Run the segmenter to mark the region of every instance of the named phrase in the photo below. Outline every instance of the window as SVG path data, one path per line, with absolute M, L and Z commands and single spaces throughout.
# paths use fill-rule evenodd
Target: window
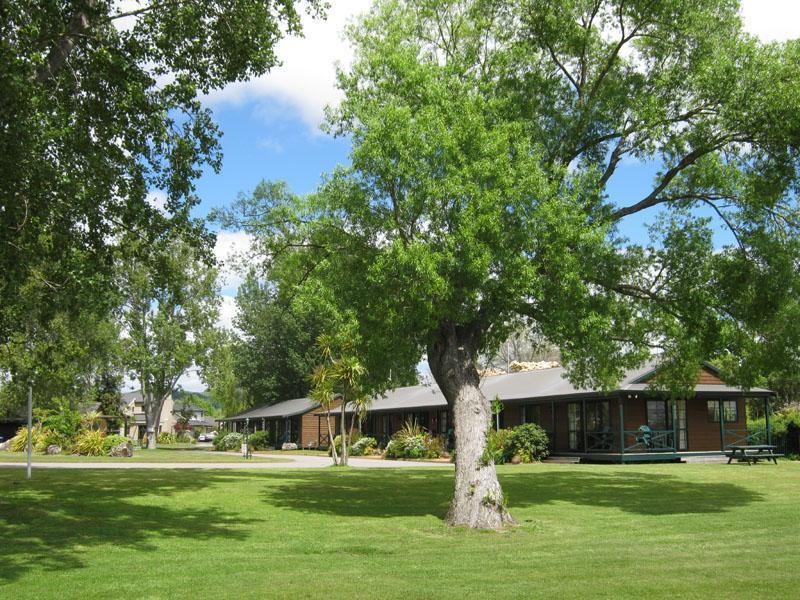
M 534 423 L 542 426 L 541 413 L 541 405 L 535 404 L 530 404 L 526 405 L 523 405 L 522 409 L 523 411 L 523 423 Z
M 592 432 L 597 432 L 610 431 L 610 414 L 608 401 L 600 401 L 596 402 L 588 402 L 586 405 L 586 419 L 587 431 Z
M 725 422 L 738 422 L 738 408 L 736 400 L 726 400 L 722 402 L 723 413 Z M 708 422 L 720 422 L 720 417 L 719 412 L 720 406 L 720 402 L 715 400 L 707 401 Z
M 577 403 L 568 403 L 568 439 L 569 449 L 575 451 L 580 450 L 582 443 L 581 420 L 581 404 Z
M 646 405 L 647 413 L 647 423 L 650 428 L 654 430 L 664 430 L 671 429 L 671 417 L 668 402 L 664 400 L 648 400 Z

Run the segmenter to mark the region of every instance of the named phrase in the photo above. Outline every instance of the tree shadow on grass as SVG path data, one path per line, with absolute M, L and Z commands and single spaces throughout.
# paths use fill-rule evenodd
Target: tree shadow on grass
M 677 475 L 598 470 L 594 472 L 578 471 L 568 472 L 543 469 L 539 471 L 507 472 L 500 474 L 501 482 L 510 502 L 510 510 L 521 507 L 532 507 L 558 502 L 600 507 L 610 507 L 641 515 L 660 515 L 722 513 L 743 505 L 763 500 L 763 495 L 734 483 L 689 481 Z M 352 517 L 445 516 L 453 488 L 453 473 L 441 471 L 377 470 L 370 471 L 313 471 L 293 473 L 291 477 L 277 474 L 262 474 L 267 478 L 283 479 L 266 487 L 263 493 L 265 502 L 298 511 Z
M 18 579 L 31 570 L 57 571 L 85 567 L 81 554 L 87 548 L 102 544 L 140 551 L 156 551 L 158 538 L 182 538 L 194 541 L 220 539 L 245 539 L 246 532 L 230 527 L 256 521 L 243 519 L 237 514 L 225 512 L 216 508 L 184 508 L 162 501 L 149 501 L 154 496 L 173 496 L 179 492 L 193 491 L 237 478 L 240 474 L 204 471 L 201 478 L 193 471 L 132 470 L 104 471 L 39 471 L 31 482 L 23 481 L 21 471 L 0 471 L 0 583 L 7 583 Z

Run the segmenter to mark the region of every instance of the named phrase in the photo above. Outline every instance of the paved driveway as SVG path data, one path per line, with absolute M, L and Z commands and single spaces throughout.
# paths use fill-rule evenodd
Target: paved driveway
M 33 469 L 284 469 L 307 468 L 326 468 L 332 464 L 331 458 L 319 456 L 291 455 L 280 455 L 281 462 L 260 462 L 243 460 L 235 463 L 182 463 L 178 462 L 170 463 L 118 462 L 63 462 L 59 463 L 33 462 Z M 350 458 L 349 462 L 351 467 L 360 468 L 398 468 L 421 467 L 452 467 L 452 463 L 434 462 L 385 460 L 376 459 Z M 0 462 L 0 468 L 26 468 L 26 463 L 10 462 Z

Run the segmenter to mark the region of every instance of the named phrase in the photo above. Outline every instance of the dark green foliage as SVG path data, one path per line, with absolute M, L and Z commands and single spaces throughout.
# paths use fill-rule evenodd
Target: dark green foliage
M 238 310 L 235 326 L 243 333 L 241 338 L 232 348 L 236 380 L 246 392 L 246 401 L 261 404 L 273 404 L 287 399 L 306 397 L 310 388 L 309 376 L 318 360 L 317 338 L 324 333 L 338 329 L 338 318 L 324 297 L 300 295 L 287 289 L 285 294 L 277 293 L 273 284 L 260 284 L 254 274 L 250 274 L 240 288 L 236 300 Z
M 252 450 L 265 450 L 272 445 L 269 432 L 266 430 L 259 430 L 249 435 L 248 442 Z
M 285 35 L 300 32 L 299 16 L 292 0 L 278 2 L 201 0 L 133 5 L 102 0 L 6 0 L 0 7 L 0 81 L 3 91 L 0 116 L 0 229 L 4 234 L 0 254 L 0 344 L 13 333 L 45 323 L 59 311 L 76 312 L 89 305 L 103 311 L 113 308 L 112 256 L 122 231 L 135 231 L 147 241 L 168 231 L 183 232 L 198 241 L 206 235 L 188 214 L 198 200 L 193 194 L 193 181 L 204 167 L 220 169 L 219 133 L 209 111 L 197 100 L 201 93 L 269 71 L 278 62 L 273 47 Z M 152 189 L 163 191 L 166 215 L 145 200 Z M 117 29 L 126 7 L 137 9 L 139 14 Z M 301 3 L 314 12 L 321 6 L 316 0 Z
M 505 442 L 504 455 L 506 461 L 510 461 L 514 456 L 519 456 L 522 462 L 530 462 L 539 461 L 545 458 L 549 455 L 549 439 L 547 434 L 543 428 L 536 424 L 528 423 L 512 428 Z
M 81 413 L 72 409 L 65 403 L 56 410 L 51 412 L 49 411 L 39 415 L 39 419 L 43 427 L 58 433 L 69 438 L 74 437 L 80 431 L 82 418 Z

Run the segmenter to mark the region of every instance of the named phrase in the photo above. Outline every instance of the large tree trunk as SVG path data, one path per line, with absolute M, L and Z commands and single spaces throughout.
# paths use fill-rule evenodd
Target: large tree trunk
M 514 520 L 505 508 L 502 489 L 497 478 L 493 457 L 487 452 L 487 436 L 492 425 L 490 404 L 481 391 L 479 376 L 476 367 L 477 356 L 474 330 L 449 324 L 442 327 L 436 341 L 428 347 L 428 362 L 434 377 L 453 411 L 456 449 L 454 494 L 446 518 L 449 525 L 483 529 L 497 529 L 507 524 L 513 524 Z
M 145 418 L 147 438 L 147 449 L 156 449 L 157 445 L 158 428 L 165 397 L 158 399 L 151 393 L 147 393 L 143 398 L 143 406 L 145 413 Z

